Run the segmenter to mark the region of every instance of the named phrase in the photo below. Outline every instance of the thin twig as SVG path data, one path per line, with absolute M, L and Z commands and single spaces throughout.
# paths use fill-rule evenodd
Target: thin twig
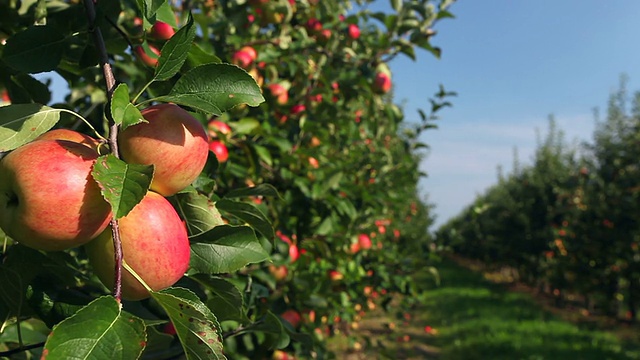
M 93 37 L 94 42 L 98 52 L 99 62 L 103 72 L 106 84 L 107 102 L 105 105 L 105 114 L 109 123 L 109 144 L 111 153 L 117 158 L 120 158 L 117 141 L 118 131 L 118 126 L 114 121 L 109 110 L 109 105 L 116 87 L 116 81 L 110 63 L 103 36 L 100 28 L 96 26 L 96 17 L 95 0 L 84 0 L 86 14 L 88 19 L 89 30 Z M 115 265 L 114 296 L 119 302 L 121 298 L 122 276 L 122 264 L 123 254 L 118 222 L 114 215 L 110 223 L 112 229 L 114 248 Z
M 41 343 L 30 344 L 32 345 L 21 346 L 21 347 L 6 351 L 0 352 L 0 358 L 7 357 L 7 358 L 14 354 L 45 346 L 45 342 L 39 342 Z

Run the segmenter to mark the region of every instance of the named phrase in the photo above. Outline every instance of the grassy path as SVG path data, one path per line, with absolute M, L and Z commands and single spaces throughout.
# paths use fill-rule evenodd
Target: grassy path
M 373 313 L 364 319 L 357 334 L 366 346 L 360 351 L 346 351 L 345 344 L 335 339 L 329 345 L 339 352 L 338 359 L 432 359 L 449 360 L 526 359 L 573 360 L 640 359 L 640 343 L 625 344 L 614 334 L 594 329 L 593 323 L 576 324 L 562 319 L 558 315 L 545 310 L 527 293 L 509 291 L 506 286 L 486 281 L 482 274 L 473 272 L 449 261 L 437 265 L 443 283 L 438 287 L 427 285 L 433 282 L 426 276 L 417 275 L 427 289 L 423 296 L 421 308 L 417 309 L 410 321 L 401 321 L 381 312 Z M 425 326 L 431 326 L 431 334 L 425 332 Z M 636 339 L 640 338 L 636 332 Z

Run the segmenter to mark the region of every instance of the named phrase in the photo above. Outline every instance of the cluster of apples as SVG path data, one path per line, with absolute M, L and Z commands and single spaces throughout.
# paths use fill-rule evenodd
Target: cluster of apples
M 148 33 L 148 39 L 153 40 L 160 43 L 169 40 L 175 33 L 175 29 L 170 24 L 160 21 L 156 21 L 150 29 Z M 154 68 L 157 65 L 161 52 L 155 44 L 148 43 L 148 48 L 155 56 L 150 56 L 141 45 L 134 46 L 134 52 L 143 63 Z M 134 21 L 134 25 L 142 26 L 142 19 L 136 18 Z
M 100 142 L 92 137 L 70 130 L 59 129 L 47 132 L 35 140 L 12 151 L 0 161 L 0 226 L 5 233 L 20 244 L 42 251 L 57 251 L 83 246 L 98 278 L 109 288 L 113 288 L 115 263 L 110 222 L 112 218 L 111 207 L 102 196 L 102 190 L 90 173 L 99 155 Z M 118 220 L 125 262 L 155 291 L 171 286 L 181 278 L 189 266 L 190 250 L 186 227 L 172 205 L 165 197 L 173 195 L 190 185 L 204 168 L 209 151 L 206 131 L 200 122 L 179 106 L 172 104 L 158 104 L 143 110 L 142 115 L 147 121 L 127 128 L 119 133 L 118 142 L 122 159 L 131 164 L 154 165 L 154 175 L 148 192 L 129 214 Z M 124 270 L 122 280 L 123 299 L 137 300 L 149 297 L 149 292 L 129 273 Z

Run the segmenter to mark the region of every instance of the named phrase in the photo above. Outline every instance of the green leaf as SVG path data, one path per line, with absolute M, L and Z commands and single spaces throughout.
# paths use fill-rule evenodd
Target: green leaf
M 146 19 L 152 22 L 155 22 L 155 19 L 156 13 L 161 6 L 167 2 L 164 0 L 143 0 L 143 12 Z
M 244 314 L 244 300 L 242 294 L 235 285 L 223 279 L 217 278 L 202 274 L 197 274 L 191 277 L 204 286 L 211 294 L 207 300 L 207 306 L 216 314 L 219 321 L 234 320 L 242 323 L 248 320 Z
M 252 204 L 242 202 L 238 202 L 225 199 L 221 199 L 216 202 L 216 208 L 232 215 L 249 224 L 249 225 L 257 230 L 270 240 L 275 236 L 273 228 L 269 220 L 257 207 Z
M 155 70 L 154 80 L 164 81 L 169 79 L 179 72 L 189 53 L 196 34 L 196 29 L 191 15 L 189 15 L 187 24 L 174 34 L 165 44 L 161 50 L 161 55 Z
M 401 11 L 403 5 L 403 1 L 401 0 L 391 0 L 391 5 L 393 9 L 397 12 Z
M 234 65 L 226 64 L 207 64 L 192 69 L 182 76 L 176 83 L 167 96 L 163 96 L 153 100 L 164 102 L 172 102 L 190 107 L 203 112 L 219 115 L 237 105 L 246 103 L 251 106 L 257 106 L 264 101 L 260 88 L 252 77 L 242 69 Z
M 101 188 L 102 195 L 111 206 L 114 215 L 118 218 L 125 216 L 140 202 L 147 192 L 153 176 L 153 165 L 146 165 L 128 164 L 111 154 L 107 154 L 98 158 L 92 169 L 92 176 Z
M 122 83 L 117 86 L 114 92 L 111 103 L 111 112 L 114 119 L 115 123 L 121 126 L 121 130 L 123 130 L 130 126 L 146 121 L 139 110 L 129 101 L 129 89 L 126 83 Z
M 34 103 L 45 104 L 50 102 L 51 98 L 51 93 L 47 85 L 44 84 L 28 74 L 21 73 L 16 75 L 11 76 L 11 81 L 6 84 L 12 99 L 15 99 L 16 92 L 20 92 L 22 97 L 28 97 L 27 101 L 21 101 L 21 103 Z
M 269 184 L 260 184 L 255 186 L 251 187 L 236 189 L 230 191 L 223 196 L 223 197 L 227 199 L 232 198 L 237 198 L 251 196 L 269 196 L 281 198 L 276 188 Z
M 257 239 L 252 229 L 247 226 L 240 226 L 220 225 L 192 239 L 191 250 L 191 260 L 190 265 L 197 273 L 217 274 L 234 272 L 251 263 L 257 263 L 268 259 L 268 254 Z
M 180 288 L 170 288 L 157 292 L 151 292 L 152 297 L 162 306 L 171 320 L 178 336 L 183 346 L 185 353 L 187 359 L 226 359 L 222 351 L 221 332 L 219 323 L 215 316 L 207 306 L 192 292 L 186 289 Z
M 56 27 L 46 25 L 44 26 L 32 26 L 8 38 L 2 53 L 2 59 L 8 65 L 17 70 L 28 73 L 37 73 L 55 70 L 60 62 L 65 48 L 64 44 L 65 40 L 63 34 L 58 31 Z
M 60 110 L 37 104 L 17 104 L 0 107 L 0 152 L 12 150 L 33 140 L 53 127 L 60 119 Z
M 254 118 L 244 118 L 236 122 L 231 123 L 230 125 L 233 129 L 235 133 L 240 134 L 251 134 L 255 130 L 260 128 L 260 122 Z
M 214 55 L 207 52 L 203 49 L 196 43 L 193 43 L 190 49 L 188 54 L 187 61 L 188 65 L 193 68 L 201 65 L 213 63 L 222 63 L 221 59 Z
M 224 224 L 220 214 L 213 204 L 206 196 L 193 192 L 179 193 L 169 198 L 170 201 L 180 216 L 186 223 L 189 236 L 197 236 L 211 229 L 216 226 Z
M 115 298 L 110 296 L 104 296 L 95 300 L 70 317 L 55 326 L 46 341 L 42 358 L 55 359 L 138 359 L 145 346 L 146 338 L 144 321 L 121 310 L 121 304 L 117 302 Z
M 4 321 L 7 315 L 11 315 L 13 316 L 20 315 L 23 306 L 25 289 L 21 275 L 14 270 L 4 265 L 0 264 L 0 284 L 3 284 L 0 288 L 0 308 L 7 309 L 7 314 L 0 314 L 0 324 Z

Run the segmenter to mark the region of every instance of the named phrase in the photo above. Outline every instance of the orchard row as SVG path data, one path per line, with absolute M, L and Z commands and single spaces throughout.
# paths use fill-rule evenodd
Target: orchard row
M 553 122 L 547 137 L 538 147 L 532 165 L 520 166 L 516 161 L 514 173 L 500 177 L 499 182 L 488 190 L 460 214 L 439 229 L 437 235 L 439 243 L 457 253 L 498 266 L 506 266 L 516 269 L 520 279 L 555 297 L 557 304 L 563 306 L 573 303 L 583 307 L 590 313 L 609 315 L 635 321 L 640 303 L 640 169 L 638 165 L 640 124 L 640 96 L 635 93 L 631 105 L 623 85 L 618 92 L 611 95 L 605 119 L 598 119 L 593 142 L 576 147 L 567 144 Z

